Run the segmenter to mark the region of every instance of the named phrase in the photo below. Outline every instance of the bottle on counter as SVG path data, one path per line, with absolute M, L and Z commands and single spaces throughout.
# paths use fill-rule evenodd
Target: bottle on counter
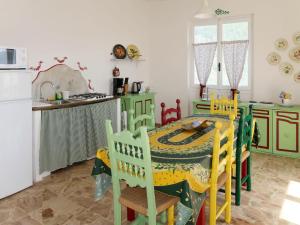
M 129 78 L 125 78 L 125 81 L 123 87 L 123 95 L 127 95 L 128 93 L 128 82 Z
M 58 100 L 62 100 L 63 98 L 62 92 L 56 92 L 56 93 L 55 97 L 56 95 L 55 99 Z

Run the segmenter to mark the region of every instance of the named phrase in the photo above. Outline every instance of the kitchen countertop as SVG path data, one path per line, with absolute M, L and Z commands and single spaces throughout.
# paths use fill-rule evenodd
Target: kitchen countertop
M 101 99 L 91 100 L 67 100 L 68 102 L 61 104 L 54 104 L 42 102 L 36 102 L 38 101 L 33 102 L 33 104 L 32 111 L 51 110 L 57 109 L 68 108 L 85 105 L 98 103 L 112 100 L 120 98 L 117 96 L 113 96 L 110 98 Z
M 298 110 L 300 109 L 300 105 L 293 104 L 289 105 L 284 105 L 276 103 L 270 104 L 266 104 L 258 102 L 257 103 L 247 102 L 238 102 L 239 106 L 247 106 L 252 104 L 253 105 L 253 109 L 261 109 L 278 110 L 286 110 L 290 111 L 294 110 Z

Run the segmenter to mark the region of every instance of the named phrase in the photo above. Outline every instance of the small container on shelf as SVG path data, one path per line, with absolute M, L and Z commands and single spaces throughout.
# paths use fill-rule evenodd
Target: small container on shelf
M 56 95 L 55 99 L 58 100 L 62 100 L 63 99 L 63 95 L 62 92 L 58 91 L 57 93 L 56 91 L 55 97 Z
M 283 91 L 282 91 L 279 96 L 281 100 L 282 106 L 290 106 L 291 104 L 292 95 L 290 93 Z

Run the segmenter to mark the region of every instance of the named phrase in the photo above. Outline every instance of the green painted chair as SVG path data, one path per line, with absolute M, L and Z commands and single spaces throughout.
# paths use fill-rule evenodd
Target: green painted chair
M 156 221 L 157 214 L 165 214 L 166 210 L 168 211 L 168 225 L 174 225 L 174 204 L 175 206 L 180 199 L 154 190 L 153 181 L 149 140 L 146 128 L 142 127 L 139 129 L 140 137 L 134 138 L 132 133 L 126 130 L 119 133 L 112 134 L 113 132 L 110 120 L 106 120 L 106 129 L 112 175 L 113 191 L 114 217 L 114 225 L 121 225 L 121 205 L 132 209 L 139 214 L 136 219 L 132 224 L 143 224 L 147 223 L 153 225 L 162 224 Z M 120 181 L 125 181 L 128 186 L 121 190 L 120 185 Z
M 150 105 L 150 115 L 144 114 L 138 116 L 134 118 L 134 110 L 132 109 L 130 109 L 128 113 L 129 113 L 128 127 L 130 132 L 134 134 L 135 137 L 137 135 L 139 131 L 138 128 L 141 126 L 147 126 L 147 130 L 149 131 L 154 129 L 155 127 L 155 121 L 154 108 L 154 104 Z
M 236 175 L 235 180 L 236 178 L 235 193 L 235 204 L 240 206 L 241 198 L 241 193 L 242 185 L 245 184 L 247 185 L 247 191 L 251 191 L 251 149 L 253 134 L 254 122 L 252 112 L 252 104 L 249 108 L 249 114 L 246 116 L 244 116 L 244 109 L 240 109 L 241 116 L 239 122 L 239 129 L 237 141 L 236 152 L 236 159 L 234 163 L 236 170 Z M 243 167 L 243 162 L 246 168 L 244 168 L 246 172 L 243 175 L 242 171 Z

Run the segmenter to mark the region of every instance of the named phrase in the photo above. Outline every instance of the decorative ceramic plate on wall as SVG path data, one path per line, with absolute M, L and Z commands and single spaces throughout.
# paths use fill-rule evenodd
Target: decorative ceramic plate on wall
M 300 32 L 298 32 L 294 34 L 293 39 L 293 40 L 296 45 L 300 45 Z
M 295 82 L 300 83 L 300 72 L 299 72 L 295 74 L 294 73 L 294 78 Z
M 141 55 L 139 50 L 137 46 L 132 44 L 130 45 L 128 45 L 127 49 L 127 53 L 129 58 L 134 60 L 138 60 Z
M 114 46 L 113 49 L 113 55 L 118 59 L 124 59 L 126 56 L 126 50 L 124 46 L 120 44 L 118 44 Z
M 295 47 L 297 48 L 293 48 L 292 51 L 291 49 L 289 55 L 291 59 L 299 63 L 300 63 L 300 47 Z
M 279 38 L 281 39 L 277 39 L 275 42 L 275 45 L 276 49 L 281 50 L 286 50 L 288 47 L 288 41 L 286 39 L 282 38 Z
M 278 53 L 274 52 L 270 53 L 267 57 L 267 60 L 269 64 L 274 65 L 278 65 L 281 61 L 281 57 Z
M 279 67 L 280 72 L 284 75 L 290 75 L 292 74 L 294 70 L 293 66 L 289 63 L 281 63 Z

